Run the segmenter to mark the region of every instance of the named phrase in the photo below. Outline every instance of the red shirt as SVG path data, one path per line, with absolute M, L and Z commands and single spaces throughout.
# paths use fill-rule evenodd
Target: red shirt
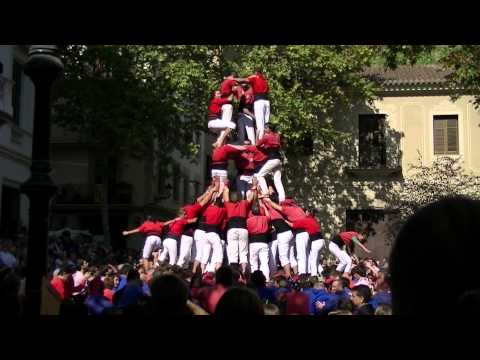
M 213 314 L 219 301 L 227 289 L 225 288 L 221 285 L 216 285 L 210 292 L 206 300 L 206 309 L 209 313 Z
M 244 91 L 240 99 L 240 103 L 244 105 L 252 105 L 254 102 L 254 94 L 253 89 L 251 86 L 248 90 Z
M 247 219 L 247 228 L 249 235 L 255 235 L 264 234 L 269 232 L 269 219 L 267 216 L 259 215 L 261 216 L 256 215 L 253 215 Z
M 351 245 L 353 237 L 355 237 L 358 239 L 359 234 L 357 232 L 351 231 L 349 232 L 343 232 L 339 233 L 339 236 L 346 245 L 349 246 Z
M 225 202 L 224 204 L 227 214 L 227 218 L 229 219 L 235 217 L 240 217 L 245 218 L 247 217 L 250 204 L 247 200 L 242 200 L 236 203 L 232 202 Z
M 58 295 L 60 296 L 61 300 L 64 300 L 65 298 L 64 286 L 64 282 L 62 278 L 58 277 L 54 277 L 51 281 L 50 284 Z
M 252 170 L 252 172 L 255 168 L 254 156 L 254 152 L 253 152 L 246 150 L 244 151 L 243 151 L 235 157 L 235 161 L 236 167 L 240 175 L 245 171 Z
M 240 99 L 244 96 L 245 92 L 241 86 L 236 86 L 236 88 L 234 89 L 232 89 L 233 94 L 236 99 L 240 101 Z
M 265 133 L 262 138 L 258 141 L 257 146 L 257 147 L 263 150 L 267 150 L 270 149 L 275 150 L 279 150 L 281 147 L 281 141 L 280 136 L 278 133 L 270 132 L 269 133 Z
M 140 233 L 145 234 L 151 234 L 160 236 L 162 231 L 163 225 L 164 227 L 163 222 L 159 222 L 145 221 L 138 229 Z
M 226 216 L 226 212 L 225 208 L 221 208 L 214 205 L 209 205 L 203 214 L 203 215 L 205 219 L 205 224 L 210 225 L 218 226 L 222 226 L 224 220 Z
M 285 294 L 286 300 L 286 315 L 309 315 L 309 297 L 306 293 L 300 292 L 293 292 Z
M 319 223 L 317 222 L 315 218 L 311 216 L 307 216 L 307 217 L 297 220 L 292 223 L 292 228 L 295 229 L 305 229 L 309 235 L 311 235 L 316 234 L 321 232 L 321 228 Z
M 198 216 L 201 212 L 203 208 L 197 201 L 196 203 L 192 204 L 185 205 L 183 208 L 186 214 L 186 219 L 192 219 L 198 217 Z
M 249 146 L 247 146 L 246 150 L 253 153 L 253 156 L 255 164 L 259 164 L 264 162 L 267 158 L 267 156 L 255 146 L 253 145 Z
M 169 233 L 178 237 L 181 237 L 184 227 L 188 224 L 186 219 L 182 218 L 182 219 L 177 220 L 170 224 L 169 231 L 168 230 Z
M 110 303 L 113 303 L 113 297 L 114 293 L 113 290 L 109 289 L 104 289 L 103 294 L 104 297 L 108 300 L 109 300 Z
M 222 97 L 227 97 L 231 95 L 232 93 L 232 87 L 236 85 L 237 83 L 237 81 L 233 79 L 226 79 L 221 83 L 220 87 L 220 91 L 222 95 Z
M 279 203 L 282 207 L 282 213 L 287 217 L 288 221 L 292 222 L 292 223 L 296 221 L 306 217 L 306 215 L 304 211 L 298 206 L 293 204 L 285 204 L 285 202 Z
M 219 147 L 215 148 L 212 153 L 212 163 L 226 163 L 230 157 L 241 152 L 243 150 L 239 150 L 227 144 Z
M 282 214 L 277 210 L 272 207 L 271 207 L 269 203 L 266 203 L 266 206 L 269 211 L 270 217 L 272 221 L 277 220 L 284 220 L 284 218 Z
M 248 80 L 253 90 L 254 94 L 260 94 L 267 93 L 269 92 L 268 81 L 264 78 L 262 74 L 258 73 L 255 74 L 248 77 Z
M 224 104 L 228 104 L 231 101 L 225 98 L 213 98 L 210 103 L 209 107 L 208 108 L 208 118 L 211 119 L 221 118 L 222 109 L 221 109 Z

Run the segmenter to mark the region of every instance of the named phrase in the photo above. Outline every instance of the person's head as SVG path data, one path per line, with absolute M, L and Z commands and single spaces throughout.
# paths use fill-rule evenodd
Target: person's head
M 264 127 L 264 129 L 265 133 L 276 132 L 276 127 L 275 125 L 270 123 L 266 123 Z
M 260 207 L 258 203 L 259 202 L 253 202 L 251 207 L 251 211 L 253 215 L 258 216 L 261 214 L 260 211 Z
M 445 304 L 457 304 L 460 297 L 467 292 L 480 288 L 480 279 L 478 275 L 478 254 L 480 250 L 480 244 L 477 240 L 480 236 L 480 228 L 477 223 L 480 218 L 480 202 L 461 197 L 454 197 L 441 200 L 423 207 L 408 219 L 400 231 L 393 246 L 389 262 L 390 269 L 393 313 L 397 315 L 422 313 L 435 314 L 441 313 L 445 315 L 456 310 L 455 306 L 445 306 Z M 461 268 L 463 276 L 459 277 L 456 272 L 445 272 L 440 276 L 429 277 L 429 283 L 426 287 L 423 281 L 418 281 L 418 272 L 424 269 L 435 269 L 444 268 L 446 264 L 454 268 Z M 432 302 L 431 289 L 443 289 L 448 287 L 448 291 L 442 292 L 442 301 Z
M 147 214 L 146 216 L 145 214 L 145 218 L 144 221 L 153 221 L 155 217 L 149 214 Z
M 219 90 L 217 90 L 213 92 L 213 98 L 221 98 L 221 91 Z
M 215 310 L 214 315 L 220 317 L 231 316 L 254 315 L 264 315 L 264 310 L 263 305 L 257 294 L 251 289 L 244 287 L 233 287 L 228 289 L 220 299 Z
M 333 281 L 337 280 L 341 278 L 341 273 L 335 270 L 333 270 L 330 274 L 330 279 L 334 280 Z
M 234 279 L 234 275 L 232 270 L 230 266 L 222 266 L 216 271 L 215 276 L 215 283 L 224 287 L 229 287 L 233 286 Z
M 235 203 L 239 201 L 240 197 L 238 192 L 236 191 L 230 191 L 229 194 L 229 198 L 230 202 L 235 202 Z
M 128 272 L 127 277 L 127 281 L 128 283 L 138 281 L 140 281 L 140 274 L 137 270 L 133 269 L 132 269 Z
M 376 309 L 374 314 L 377 315 L 392 315 L 392 309 L 390 305 L 384 304 L 380 304 Z
M 288 280 L 283 276 L 279 276 L 276 281 L 279 288 L 288 288 Z
M 354 306 L 359 307 L 367 303 L 371 300 L 372 295 L 371 291 L 369 287 L 365 285 L 360 285 L 353 288 L 352 293 L 351 300 L 354 305 Z
M 264 307 L 264 314 L 267 315 L 280 315 L 280 311 L 278 307 L 274 304 L 265 304 Z
M 258 270 L 256 270 L 251 274 L 250 281 L 252 285 L 256 288 L 265 287 L 266 285 L 266 278 L 262 271 Z
M 232 79 L 236 77 L 236 73 L 234 71 L 230 70 L 226 70 L 224 73 L 224 77 L 230 79 Z
M 363 244 L 367 242 L 367 238 L 364 234 L 358 233 L 358 236 L 357 237 L 359 241 Z
M 189 291 L 186 283 L 176 275 L 170 274 L 157 277 L 152 280 L 151 291 L 152 306 L 154 314 L 184 314 L 188 313 L 186 304 L 189 296 Z
M 347 311 L 352 312 L 354 307 L 352 302 L 350 299 L 344 298 L 342 298 L 338 301 L 337 306 L 337 310 L 342 311 Z
M 177 216 L 182 218 L 185 217 L 186 213 L 184 208 L 179 208 L 177 211 Z
M 251 141 L 249 139 L 245 139 L 244 141 L 244 145 L 248 146 L 251 145 Z
M 104 285 L 105 289 L 109 289 L 109 290 L 113 289 L 115 285 L 114 281 L 114 277 L 112 276 L 106 276 L 104 279 Z
M 344 288 L 342 280 L 339 279 L 332 282 L 332 285 L 331 290 L 333 293 L 342 292 Z
M 367 271 L 362 265 L 358 265 L 351 270 L 351 274 L 353 278 L 355 278 L 366 277 L 367 273 Z

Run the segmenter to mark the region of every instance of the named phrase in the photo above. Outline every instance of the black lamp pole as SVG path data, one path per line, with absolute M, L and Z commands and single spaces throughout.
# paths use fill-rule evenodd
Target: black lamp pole
M 26 277 L 26 292 L 25 315 L 30 316 L 39 316 L 41 309 L 41 298 L 42 280 L 47 274 L 47 259 L 48 225 L 50 200 L 56 192 L 56 188 L 49 175 L 51 170 L 49 149 L 50 133 L 51 90 L 53 83 L 63 70 L 63 64 L 58 54 L 58 48 L 54 45 L 32 45 L 29 50 L 28 58 L 24 71 L 26 75 L 30 77 L 35 86 L 34 125 L 32 152 L 31 176 L 21 187 L 21 191 L 27 195 L 30 201 L 29 220 L 29 232 Z

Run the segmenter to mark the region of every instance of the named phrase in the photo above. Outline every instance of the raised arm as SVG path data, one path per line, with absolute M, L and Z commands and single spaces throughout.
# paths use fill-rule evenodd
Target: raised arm
M 283 212 L 283 210 L 282 206 L 279 205 L 274 202 L 269 198 L 265 198 L 265 201 L 269 202 L 268 203 L 272 208 L 281 212 Z
M 353 237 L 352 240 L 354 244 L 358 245 L 361 249 L 367 253 L 371 253 L 371 251 L 364 246 L 356 237 Z
M 140 232 L 139 228 L 134 229 L 129 231 L 124 231 L 121 233 L 125 236 L 126 236 L 136 233 Z
M 211 199 L 213 194 L 215 191 L 215 186 L 210 186 L 206 193 L 203 196 L 203 197 L 198 203 L 202 206 L 206 205 Z
M 229 202 L 229 187 L 226 185 L 224 185 L 223 196 L 223 200 L 225 203 Z
M 264 210 L 265 214 L 265 215 L 269 220 L 270 218 L 270 213 L 268 209 L 262 201 L 259 202 L 260 207 Z
M 249 81 L 249 79 L 247 78 L 234 78 L 234 80 L 240 83 L 250 82 Z

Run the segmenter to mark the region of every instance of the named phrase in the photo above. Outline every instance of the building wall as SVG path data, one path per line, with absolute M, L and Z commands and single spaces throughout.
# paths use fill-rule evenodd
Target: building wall
M 22 183 L 28 179 L 30 172 L 29 168 L 31 160 L 33 125 L 34 97 L 34 86 L 30 79 L 23 73 L 22 80 L 22 89 L 20 101 L 20 115 L 19 124 L 17 125 L 9 121 L 0 126 L 0 205 L 1 203 L 1 186 L 8 186 L 18 189 Z M 13 65 L 13 59 L 16 58 L 21 64 L 25 63 L 27 57 L 25 52 L 16 46 L 4 45 L 0 45 L 0 60 L 3 64 L 3 72 L 2 76 L 7 79 L 2 93 L 3 95 L 0 101 L 0 109 L 11 116 L 13 115 L 12 97 L 13 83 L 12 79 Z M 28 226 L 28 198 L 24 195 L 20 195 L 20 221 L 22 225 Z M 0 213 L 9 210 L 0 208 Z
M 336 128 L 350 134 L 345 141 L 330 149 L 316 147 L 312 156 L 288 159 L 285 171 L 286 179 L 287 195 L 291 195 L 304 205 L 317 207 L 325 234 L 328 238 L 335 232 L 346 229 L 347 210 L 395 209 L 395 202 L 392 194 L 402 186 L 403 179 L 411 174 L 409 164 L 418 163 L 420 154 L 423 164 L 430 165 L 435 157 L 433 153 L 433 115 L 458 115 L 459 131 L 459 152 L 464 162 L 465 169 L 480 176 L 480 112 L 475 110 L 471 102 L 472 98 L 465 96 L 453 103 L 447 95 L 431 95 L 419 94 L 410 96 L 391 96 L 375 101 L 372 107 L 361 104 L 353 107 L 344 112 L 340 111 L 333 120 Z M 376 174 L 354 177 L 347 172 L 348 168 L 358 168 L 358 114 L 378 113 L 386 115 L 387 169 L 400 165 L 403 172 L 397 176 L 391 176 L 387 173 L 380 172 Z M 388 255 L 390 235 L 385 225 L 385 220 L 374 226 L 375 234 L 369 240 L 368 244 L 374 251 L 374 256 L 382 257 Z

